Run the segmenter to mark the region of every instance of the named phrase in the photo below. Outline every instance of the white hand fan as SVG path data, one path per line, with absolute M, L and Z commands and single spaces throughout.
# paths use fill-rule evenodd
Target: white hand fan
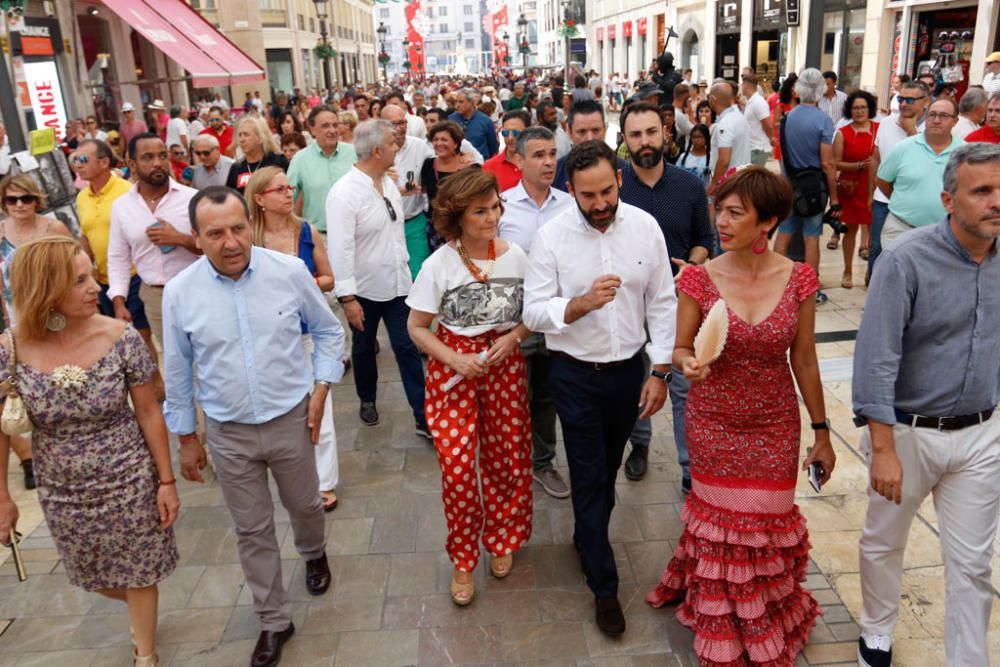
M 720 356 L 725 346 L 728 330 L 728 315 L 726 303 L 721 298 L 716 301 L 703 321 L 694 341 L 694 348 L 696 360 L 700 366 L 711 364 Z

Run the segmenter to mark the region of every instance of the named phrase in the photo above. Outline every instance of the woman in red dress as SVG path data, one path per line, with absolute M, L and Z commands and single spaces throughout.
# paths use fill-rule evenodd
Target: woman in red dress
M 848 230 L 843 239 L 844 269 L 841 286 L 848 289 L 853 288 L 853 274 L 852 270 L 854 246 L 859 226 L 863 232 L 858 257 L 867 261 L 870 248 L 870 231 L 876 170 L 878 165 L 874 164 L 873 154 L 879 123 L 873 120 L 876 110 L 876 101 L 870 93 L 858 90 L 850 94 L 845 102 L 844 116 L 853 122 L 840 128 L 835 135 L 833 147 L 834 158 L 838 172 L 837 188 L 839 201 L 842 206 L 841 222 L 847 225 Z
M 693 487 L 681 515 L 686 528 L 659 584 L 645 599 L 656 608 L 679 600 L 678 621 L 696 631 L 695 648 L 703 667 L 758 665 L 792 667 L 821 610 L 801 582 L 806 574 L 809 546 L 805 521 L 794 501 L 800 443 L 800 421 L 793 372 L 815 428 L 815 444 L 803 467 L 817 460 L 824 468 L 822 482 L 827 481 L 836 461 L 826 426 L 824 402 L 814 341 L 815 295 L 820 283 L 808 264 L 794 263 L 768 249 L 767 231 L 790 213 L 793 192 L 787 180 L 760 167 L 745 167 L 724 181 L 717 196 L 717 223 L 724 254 L 703 265 L 686 267 L 678 279 L 679 301 L 674 362 L 692 383 L 686 409 L 687 431 Z M 692 343 L 704 317 L 720 297 L 727 304 L 728 336 L 720 357 L 709 365 L 697 364 Z

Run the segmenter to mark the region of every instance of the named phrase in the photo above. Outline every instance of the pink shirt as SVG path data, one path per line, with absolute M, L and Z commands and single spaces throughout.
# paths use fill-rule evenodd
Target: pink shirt
M 139 187 L 134 187 L 115 201 L 112 206 L 108 258 L 109 299 L 119 296 L 127 297 L 132 265 L 144 283 L 148 285 L 162 286 L 197 259 L 197 255 L 182 247 L 176 247 L 166 254 L 147 238 L 146 229 L 160 218 L 172 225 L 179 232 L 186 234 L 192 233 L 188 213 L 188 203 L 198 191 L 171 180 L 168 192 L 157 204 L 155 211 L 151 212 L 139 192 Z

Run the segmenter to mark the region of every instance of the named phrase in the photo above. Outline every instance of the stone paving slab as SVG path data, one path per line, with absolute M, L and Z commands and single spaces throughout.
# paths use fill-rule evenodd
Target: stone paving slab
M 655 417 L 649 474 L 640 484 L 621 479 L 611 533 L 620 571 L 628 631 L 621 639 L 608 639 L 594 627 L 592 601 L 571 545 L 572 513 L 568 500 L 554 500 L 535 487 L 533 538 L 517 556 L 513 575 L 499 582 L 478 568 L 476 601 L 468 608 L 455 608 L 447 594 L 452 569 L 443 550 L 445 532 L 437 463 L 432 447 L 412 433 L 412 422 L 390 353 L 380 355 L 380 426 L 360 426 L 351 377 L 333 391 L 341 466 L 340 507 L 327 517 L 333 585 L 328 593 L 315 599 L 306 593 L 284 510 L 275 504 L 277 532 L 283 551 L 283 577 L 293 601 L 297 636 L 287 644 L 282 663 L 289 667 L 476 664 L 618 667 L 696 666 L 692 633 L 675 621 L 671 610 L 651 610 L 641 598 L 657 580 L 683 529 L 679 514 L 683 501 L 667 409 Z M 161 587 L 159 653 L 164 667 L 246 665 L 259 628 L 239 566 L 231 523 L 210 470 L 206 486 L 178 481 L 183 508 L 176 530 L 182 562 Z M 33 493 L 22 490 L 19 466 L 12 465 L 9 483 L 19 505 L 29 581 L 18 584 L 5 551 L 0 554 L 0 667 L 33 665 L 114 666 L 132 664 L 125 605 L 70 587 Z M 833 482 L 817 496 L 801 477 L 796 498 L 808 520 L 814 550 L 806 583 L 825 611 L 796 665 L 855 665 L 860 596 L 856 549 L 866 505 L 867 473 L 850 417 L 851 340 L 818 345 L 838 462 Z M 904 598 L 895 652 L 899 666 L 943 665 L 943 580 L 933 508 L 927 504 L 915 523 L 905 561 Z M 864 290 L 829 287 L 830 302 L 819 308 L 818 326 L 825 331 L 851 330 L 860 319 Z M 839 284 L 840 256 L 823 249 L 823 283 Z M 1000 659 L 1000 615 L 996 615 L 990 638 L 993 658 Z M 557 466 L 568 475 L 560 446 Z M 856 261 L 855 276 L 858 285 L 864 272 Z

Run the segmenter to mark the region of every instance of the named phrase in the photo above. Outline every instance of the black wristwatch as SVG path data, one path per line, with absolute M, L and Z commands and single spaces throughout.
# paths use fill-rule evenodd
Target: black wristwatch
M 672 373 L 669 371 L 665 372 L 656 370 L 655 369 L 651 371 L 650 375 L 657 378 L 662 380 L 665 384 L 669 384 L 672 378 Z
M 825 430 L 829 430 L 829 425 L 828 421 L 824 420 L 825 421 L 811 423 L 811 427 L 813 431 Z

